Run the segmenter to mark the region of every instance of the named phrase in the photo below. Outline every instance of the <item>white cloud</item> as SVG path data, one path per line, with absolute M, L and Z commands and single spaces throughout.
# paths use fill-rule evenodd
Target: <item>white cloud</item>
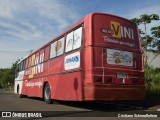
M 4 44 L 0 42 L 0 46 L 1 48 Z
M 151 14 L 155 14 L 159 15 L 160 18 L 160 9 L 158 4 L 157 6 L 155 2 L 155 5 L 151 6 L 149 6 L 145 7 L 145 6 L 140 8 L 130 9 L 128 13 L 124 15 L 125 17 L 129 19 L 136 18 L 140 18 L 140 15 L 146 14 L 150 15 Z M 151 23 L 147 24 L 147 34 L 151 34 L 150 31 L 151 28 L 153 27 L 160 26 L 160 21 L 152 21 Z M 144 25 L 142 24 L 142 25 L 137 26 L 144 31 Z
M 15 2 L 12 0 L 13 1 L 9 0 L 3 0 L 3 3 L 2 0 L 0 2 L 0 16 L 3 17 L 12 18 L 14 16 L 14 12 L 17 8 L 18 10 L 18 7 L 16 3 L 17 2 Z
M 136 9 L 132 12 L 131 10 L 129 15 L 128 13 L 128 17 L 131 18 L 135 18 L 136 16 L 136 18 L 141 16 L 139 15 L 146 14 L 159 14 L 160 16 L 160 9 L 158 5 L 154 5 L 154 6 L 145 7 L 137 9 Z
M 14 16 L 9 18 L 6 16 L 2 16 L 4 15 L 0 14 L 0 17 L 3 17 L 3 19 L 7 19 L 7 21 L 0 21 L 0 26 L 3 28 L 9 29 L 10 32 L 7 32 L 7 36 L 9 34 L 12 36 L 17 37 L 22 39 L 20 40 L 28 40 L 26 39 L 29 38 L 29 35 L 31 39 L 28 39 L 29 40 L 33 39 L 32 38 L 32 36 L 37 37 L 35 36 L 41 35 L 38 37 L 40 37 L 44 36 L 45 39 L 47 35 L 48 37 L 50 33 L 54 35 L 52 37 L 61 31 L 61 32 L 65 29 L 75 21 L 77 20 L 78 16 L 72 8 L 69 8 L 64 5 L 66 4 L 63 4 L 56 0 L 41 0 L 27 1 L 23 0 L 15 2 L 14 2 L 10 0 L 11 3 L 9 5 L 9 0 L 7 0 L 2 8 L 7 7 L 9 12 L 11 13 L 7 16 Z M 1 2 L 3 3 L 2 5 L 5 3 Z M 2 13 L 5 11 L 1 10 L 3 11 Z M 14 9 L 13 11 L 11 10 Z
M 57 0 L 34 0 L 30 1 L 26 0 L 0 0 L 0 50 L 13 51 L 28 51 L 32 49 L 35 49 L 39 47 L 51 39 L 59 33 L 64 31 L 68 26 L 73 25 L 71 24 L 76 21 L 80 18 L 79 17 L 76 12 L 76 10 L 68 5 Z M 1 52 L 0 54 L 2 59 L 0 61 L 1 62 L 0 67 L 8 67 L 18 59 L 22 57 L 24 55 L 5 54 Z
M 24 3 L 24 1 L 23 1 L 19 4 L 25 4 L 23 7 L 27 8 L 22 10 L 24 11 L 21 11 L 25 13 L 27 10 L 27 15 L 29 10 L 31 15 L 33 15 L 31 14 L 35 15 L 35 19 L 37 16 L 37 18 L 41 18 L 40 22 L 41 21 L 44 20 L 44 22 L 45 22 L 46 19 L 50 20 L 51 23 L 56 23 L 56 27 L 59 29 L 63 29 L 67 27 L 73 23 L 69 23 L 75 21 L 76 19 L 80 17 L 76 14 L 76 13 L 74 9 L 70 7 L 66 7 L 68 6 L 64 3 L 59 2 L 61 1 L 55 0 L 36 0 L 32 1 L 27 1 Z M 43 25 L 48 25 L 48 26 L 50 25 L 46 23 L 41 22 L 41 23 L 38 24 Z M 37 21 L 38 23 L 38 20 Z

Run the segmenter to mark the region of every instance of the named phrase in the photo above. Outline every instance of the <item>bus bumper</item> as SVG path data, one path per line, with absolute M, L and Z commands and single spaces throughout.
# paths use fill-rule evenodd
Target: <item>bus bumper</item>
M 144 100 L 145 98 L 145 86 L 141 85 L 138 86 L 134 85 L 135 86 L 131 85 L 103 85 L 105 84 L 99 85 L 93 85 L 89 84 L 91 85 L 85 85 L 84 92 L 84 99 L 85 101 L 96 100 Z

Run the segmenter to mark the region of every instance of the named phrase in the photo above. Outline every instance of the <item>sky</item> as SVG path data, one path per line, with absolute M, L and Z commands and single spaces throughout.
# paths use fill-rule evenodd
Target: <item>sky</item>
M 133 18 L 138 17 L 143 14 L 156 14 L 160 15 L 160 0 L 87 0 L 29 0 L 0 0 L 0 68 L 9 68 L 19 59 L 29 54 L 31 50 L 35 50 L 49 41 L 64 31 L 74 23 L 88 14 L 92 12 L 100 12 L 107 13 L 123 17 L 129 19 Z M 154 21 L 147 26 L 148 31 L 152 27 L 156 26 L 160 26 L 160 21 Z M 141 24 L 140 28 L 143 29 L 143 27 Z

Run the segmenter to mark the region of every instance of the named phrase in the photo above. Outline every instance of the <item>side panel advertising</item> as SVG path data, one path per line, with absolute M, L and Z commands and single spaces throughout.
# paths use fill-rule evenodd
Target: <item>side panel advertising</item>
M 107 52 L 107 64 L 120 65 L 129 66 L 133 66 L 133 56 L 132 52 L 123 51 L 114 49 L 105 49 L 107 50 L 106 54 Z
M 118 17 L 106 15 L 106 16 L 95 15 L 94 24 L 94 32 L 95 44 L 100 46 L 113 47 L 117 47 L 130 50 L 130 51 L 139 49 L 139 44 L 138 33 L 136 24 L 135 24 L 130 21 L 129 20 Z
M 65 59 L 64 63 L 65 67 L 65 70 L 68 70 L 78 68 L 80 67 L 80 52 L 77 52 L 66 56 Z

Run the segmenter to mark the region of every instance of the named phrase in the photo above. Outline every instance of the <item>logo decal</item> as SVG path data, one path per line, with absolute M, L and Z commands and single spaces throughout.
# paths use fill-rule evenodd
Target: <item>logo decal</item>
M 75 68 L 79 68 L 80 66 L 80 52 L 76 52 L 76 53 L 71 54 L 65 57 L 64 66 L 65 66 L 65 70 L 74 69 Z
M 107 63 L 109 64 L 120 65 L 129 66 L 133 66 L 133 56 L 132 52 L 118 50 L 114 49 L 108 49 L 110 48 L 106 49 L 107 51 Z
M 134 34 L 133 29 L 125 26 L 122 26 L 119 22 L 111 21 L 110 24 L 111 27 L 106 29 L 107 28 L 102 28 L 101 31 L 103 33 L 111 34 L 113 38 L 125 38 L 129 39 L 134 40 Z

